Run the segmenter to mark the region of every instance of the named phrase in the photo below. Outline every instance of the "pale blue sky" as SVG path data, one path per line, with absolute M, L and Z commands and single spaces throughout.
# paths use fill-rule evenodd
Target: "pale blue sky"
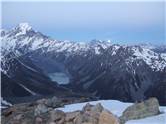
M 164 2 L 2 2 L 2 28 L 9 29 L 13 27 L 22 22 L 28 22 L 34 29 L 39 31 L 43 33 L 56 39 L 63 40 L 88 41 L 94 39 L 108 40 L 109 39 L 115 42 L 128 43 L 148 42 L 157 44 L 158 43 L 165 43 L 164 36 L 165 35 L 164 28 L 165 19 L 164 18 Z

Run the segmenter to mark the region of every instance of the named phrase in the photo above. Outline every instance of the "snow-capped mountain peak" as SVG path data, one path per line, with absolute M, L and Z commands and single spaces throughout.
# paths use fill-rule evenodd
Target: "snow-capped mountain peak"
M 27 32 L 32 30 L 32 27 L 27 23 L 21 23 L 17 25 L 13 30 L 14 31 L 17 33 L 16 36 L 23 35 L 27 33 Z
M 17 26 L 16 27 L 15 29 L 19 29 L 24 32 L 31 30 L 33 28 L 28 24 L 30 23 L 21 23 Z

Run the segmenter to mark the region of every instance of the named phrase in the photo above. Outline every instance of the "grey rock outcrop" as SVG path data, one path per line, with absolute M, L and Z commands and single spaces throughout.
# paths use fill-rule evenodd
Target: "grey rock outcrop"
M 142 102 L 133 104 L 133 105 L 128 107 L 123 113 L 121 117 L 120 116 L 121 123 L 125 123 L 126 121 L 135 119 L 139 119 L 152 116 L 159 114 L 159 103 L 157 99 L 155 98 L 151 98 Z

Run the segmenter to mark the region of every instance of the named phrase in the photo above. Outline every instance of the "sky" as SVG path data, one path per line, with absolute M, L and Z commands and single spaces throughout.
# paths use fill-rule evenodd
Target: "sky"
M 55 39 L 61 40 L 84 41 L 89 41 L 93 39 L 104 40 L 110 40 L 116 43 L 146 43 L 159 44 L 166 43 L 165 38 L 166 34 L 164 30 L 165 26 L 165 7 L 166 3 L 161 1 L 157 2 L 153 1 L 149 2 L 145 1 L 140 2 L 122 1 L 114 2 L 116 1 L 109 1 L 99 2 L 95 1 L 87 2 L 75 2 L 77 1 L 70 2 L 66 1 L 60 2 L 56 2 L 50 1 L 46 2 L 15 2 L 9 1 L 7 2 L 3 1 L 1 5 L 2 14 L 1 17 L 2 28 L 8 30 L 14 27 L 20 23 L 25 22 L 29 23 L 34 29 L 43 33 Z

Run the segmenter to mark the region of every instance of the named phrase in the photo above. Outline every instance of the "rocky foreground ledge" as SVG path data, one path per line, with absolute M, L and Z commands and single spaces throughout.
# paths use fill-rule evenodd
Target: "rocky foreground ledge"
M 92 105 L 88 103 L 84 106 L 82 110 L 70 112 L 66 112 L 66 113 L 60 110 L 59 110 L 55 108 L 61 107 L 65 104 L 71 104 L 71 101 L 59 100 L 58 98 L 54 97 L 50 99 L 42 99 L 37 101 L 33 103 L 28 103 L 15 105 L 9 108 L 2 111 L 2 116 L 1 114 L 2 120 L 1 124 L 124 124 L 126 121 L 135 119 L 139 119 L 156 115 L 160 114 L 158 100 L 155 98 L 151 98 L 145 101 L 138 103 L 136 103 L 128 107 L 123 113 L 120 117 L 118 117 L 105 108 L 99 103 L 95 105 Z M 85 100 L 81 99 L 83 100 L 75 101 L 76 102 L 84 102 Z

